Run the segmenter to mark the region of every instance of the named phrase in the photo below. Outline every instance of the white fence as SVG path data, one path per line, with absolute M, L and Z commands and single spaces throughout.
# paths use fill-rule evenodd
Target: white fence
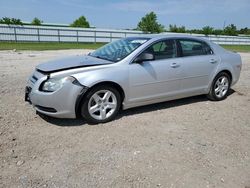
M 138 31 L 121 30 L 101 29 L 97 29 L 87 28 L 89 29 L 81 28 L 62 27 L 40 26 L 17 26 L 0 24 L 0 41 L 5 41 L 28 42 L 109 42 L 116 39 L 142 34 L 142 32 Z
M 89 29 L 81 28 L 62 27 L 40 26 L 20 26 L 0 24 L 0 41 L 5 41 L 28 42 L 109 42 L 120 38 L 144 34 L 140 31 L 120 30 L 103 29 L 99 29 L 87 28 Z M 219 44 L 227 44 L 231 45 L 235 44 L 240 45 L 250 45 L 250 37 L 244 36 L 227 36 L 219 35 L 221 36 L 211 35 L 207 36 L 198 34 L 190 34 L 195 36 L 207 38 L 212 41 Z M 168 34 L 175 34 L 173 33 L 165 33 Z

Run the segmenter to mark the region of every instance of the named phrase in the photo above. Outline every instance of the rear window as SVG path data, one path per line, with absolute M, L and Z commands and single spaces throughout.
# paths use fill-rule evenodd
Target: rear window
M 209 55 L 213 54 L 213 52 L 212 50 L 205 42 L 193 40 L 181 39 L 179 41 L 181 48 L 181 55 L 185 57 L 186 56 L 192 56 L 205 55 Z

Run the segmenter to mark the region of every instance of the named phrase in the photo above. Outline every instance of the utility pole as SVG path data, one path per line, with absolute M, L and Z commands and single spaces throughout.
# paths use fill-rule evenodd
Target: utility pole
M 224 20 L 223 27 L 223 31 L 225 28 L 226 24 L 226 20 Z

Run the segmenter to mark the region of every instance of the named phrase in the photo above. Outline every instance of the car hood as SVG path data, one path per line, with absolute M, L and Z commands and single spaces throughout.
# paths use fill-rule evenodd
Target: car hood
M 97 58 L 89 56 L 83 55 L 79 55 L 75 56 L 71 56 L 66 58 L 49 61 L 45 63 L 43 63 L 37 66 L 36 69 L 41 72 L 47 74 L 61 71 L 71 69 L 86 67 L 93 66 L 109 64 L 113 63 L 113 62 Z

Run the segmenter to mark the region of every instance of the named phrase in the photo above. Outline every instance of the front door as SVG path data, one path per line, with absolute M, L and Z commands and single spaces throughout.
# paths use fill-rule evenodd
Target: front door
M 129 65 L 129 82 L 130 86 L 129 93 L 129 102 L 138 102 L 147 100 L 151 100 L 171 95 L 173 95 L 180 90 L 180 79 L 181 67 L 179 61 L 177 57 L 177 46 L 174 40 L 164 40 L 157 42 L 145 50 L 146 53 L 151 53 L 155 56 L 155 60 L 150 61 L 146 61 L 139 63 L 134 62 Z

